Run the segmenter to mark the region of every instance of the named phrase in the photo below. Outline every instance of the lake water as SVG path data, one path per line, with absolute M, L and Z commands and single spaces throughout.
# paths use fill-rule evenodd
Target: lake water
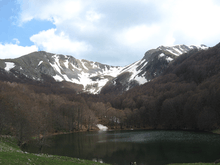
M 147 130 L 135 130 L 131 131 L 123 131 L 91 132 L 76 133 L 63 135 L 59 135 L 48 138 L 51 147 L 43 147 L 43 153 L 58 155 L 61 155 L 83 159 L 94 160 L 101 160 L 106 163 L 117 165 L 128 165 L 132 161 L 136 161 L 138 165 L 162 165 L 170 163 L 206 162 L 213 162 L 218 159 L 220 159 L 220 135 L 209 133 L 200 132 L 182 131 Z M 29 152 L 38 152 L 38 148 L 34 147 L 34 145 L 31 145 L 24 149 Z

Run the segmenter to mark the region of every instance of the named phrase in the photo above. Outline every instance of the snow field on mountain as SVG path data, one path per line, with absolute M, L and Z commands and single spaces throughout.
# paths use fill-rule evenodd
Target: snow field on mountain
M 146 59 L 139 60 L 132 64 L 124 67 L 114 67 L 110 66 L 108 69 L 106 65 L 105 66 L 101 68 L 97 63 L 81 59 L 77 60 L 78 66 L 74 65 L 74 64 L 69 62 L 69 59 L 66 55 L 66 59 L 63 63 L 65 67 L 66 68 L 72 70 L 73 72 L 78 71 L 77 78 L 72 78 L 70 79 L 65 73 L 65 72 L 61 66 L 59 60 L 59 55 L 54 55 L 53 57 L 55 61 L 53 65 L 52 63 L 51 65 L 54 69 L 54 70 L 58 72 L 57 75 L 53 76 L 56 81 L 68 81 L 73 83 L 80 84 L 84 86 L 84 90 L 89 92 L 92 93 L 98 93 L 101 89 L 109 80 L 108 78 L 105 78 L 105 76 L 110 76 L 113 78 L 117 77 L 120 74 L 125 72 L 129 72 L 132 74 L 131 75 L 128 82 L 133 81 L 131 80 L 136 80 L 140 85 L 146 83 L 148 80 L 143 76 L 137 74 L 140 74 L 143 70 L 143 68 L 147 65 L 148 61 L 146 61 Z M 204 46 L 193 46 L 178 45 L 170 47 L 166 46 L 162 46 L 158 48 L 158 49 L 167 51 L 176 56 L 178 56 L 182 54 L 187 52 L 190 49 L 194 49 L 195 47 L 199 49 L 206 49 L 206 47 Z M 174 59 L 172 58 L 167 56 L 163 53 L 162 53 L 157 57 L 160 58 L 166 56 L 166 61 L 170 62 Z M 93 77 L 100 77 L 94 80 Z M 72 67 L 72 69 L 69 68 L 70 64 Z M 93 72 L 89 71 L 94 68 Z M 94 72 L 95 71 L 94 70 L 98 70 Z
M 109 69 L 105 66 L 104 68 L 100 68 L 99 65 L 98 65 L 93 62 L 89 63 L 85 60 L 77 60 L 79 67 L 68 61 L 70 60 L 66 58 L 66 59 L 63 63 L 65 67 L 65 68 L 62 67 L 60 63 L 60 59 L 59 55 L 55 55 L 51 57 L 54 58 L 54 63 L 50 63 L 50 64 L 57 73 L 53 78 L 57 81 L 66 81 L 74 83 L 83 85 L 84 89 L 83 87 L 84 90 L 94 94 L 98 93 L 101 89 L 109 80 L 108 78 L 105 78 L 105 76 L 116 77 L 120 72 L 123 67 L 110 67 Z M 78 78 L 69 78 L 66 73 L 64 69 L 68 69 L 72 71 L 72 72 L 79 71 L 80 71 L 77 75 Z M 95 72 L 89 73 L 90 70 L 89 69 L 86 65 L 91 65 L 92 68 L 97 69 L 97 72 Z M 96 86 L 97 88 L 98 89 L 90 88 L 87 89 L 88 86 Z M 92 77 L 96 77 L 97 76 L 100 78 L 96 80 L 92 80 Z M 72 67 L 72 69 L 69 68 L 70 64 Z
M 122 71 L 125 72 L 129 72 L 133 74 L 131 75 L 129 81 L 136 80 L 140 85 L 146 83 L 147 81 L 145 77 L 139 76 L 137 75 L 142 71 L 143 67 L 147 65 L 148 61 L 145 60 L 147 59 L 145 59 L 137 61 L 129 66 L 124 70 Z M 140 66 L 143 65 L 140 69 L 136 69 Z
M 57 81 L 61 81 L 59 82 L 63 81 L 63 78 L 58 75 L 56 75 L 52 77 Z
M 145 77 L 139 76 L 137 75 L 135 78 L 136 82 L 137 80 L 140 85 L 141 85 L 147 82 L 147 79 Z
M 170 57 L 166 57 L 166 59 L 169 63 L 170 62 L 174 59 Z
M 69 68 L 69 61 L 67 59 L 64 63 L 65 67 L 68 68 Z
M 7 71 L 11 71 L 9 70 L 15 67 L 15 64 L 12 62 L 5 62 L 6 65 L 5 70 Z
M 21 64 L 19 61 L 13 62 L 13 58 L 9 61 L 6 60 L 4 69 L 8 72 L 13 68 L 25 76 L 34 80 L 41 81 L 42 79 L 41 74 L 45 74 L 45 73 L 49 76 L 53 77 L 55 81 L 66 81 L 78 84 L 83 85 L 83 90 L 87 92 L 95 94 L 99 93 L 106 83 L 113 79 L 112 84 L 116 85 L 117 75 L 119 79 L 125 85 L 128 91 L 132 87 L 133 81 L 137 82 L 141 85 L 151 80 L 151 78 L 147 75 L 152 74 L 157 74 L 155 73 L 150 73 L 146 74 L 146 72 L 152 72 L 150 69 L 155 62 L 154 56 L 157 55 L 158 59 L 164 58 L 160 60 L 165 60 L 169 63 L 176 58 L 173 56 L 178 56 L 189 51 L 193 49 L 203 50 L 208 48 L 204 45 L 196 46 L 176 45 L 174 46 L 161 46 L 155 49 L 149 50 L 146 57 L 142 58 L 142 59 L 124 67 L 112 66 L 107 65 L 96 62 L 89 61 L 84 59 L 75 59 L 74 57 L 65 55 L 55 54 L 44 52 L 46 54 L 40 55 L 39 52 L 32 52 L 29 57 L 41 57 L 37 59 L 38 63 L 34 67 L 30 64 L 35 64 L 34 59 L 23 57 Z M 35 71 L 26 71 L 27 68 L 31 68 Z M 25 61 L 27 66 L 23 66 L 23 61 Z M 152 56 L 150 56 L 154 53 L 157 53 Z M 130 74 L 123 74 L 127 72 Z M 29 60 L 31 61 L 29 64 Z
M 158 57 L 160 58 L 165 56 L 164 52 L 163 54 L 162 52 Z

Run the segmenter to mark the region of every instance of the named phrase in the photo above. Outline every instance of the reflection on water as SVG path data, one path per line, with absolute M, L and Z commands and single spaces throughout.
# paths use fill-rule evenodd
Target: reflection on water
M 169 131 L 147 130 L 138 130 L 134 131 L 118 131 L 96 132 L 75 133 L 67 135 L 58 135 L 48 139 L 53 141 L 53 145 L 50 147 L 44 147 L 42 152 L 50 154 L 62 155 L 92 160 L 101 161 L 112 164 L 125 165 L 129 165 L 129 162 L 136 161 L 138 165 L 161 165 L 170 163 L 197 162 L 214 162 L 215 160 L 220 158 L 220 136 L 214 134 L 198 132 L 178 131 Z M 30 152 L 37 152 L 38 150 L 33 144 L 24 149 Z

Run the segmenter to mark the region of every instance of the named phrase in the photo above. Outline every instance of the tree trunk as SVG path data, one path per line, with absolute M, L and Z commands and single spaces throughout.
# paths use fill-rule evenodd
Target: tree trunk
M 80 117 L 80 109 L 78 107 L 78 131 L 79 129 Z

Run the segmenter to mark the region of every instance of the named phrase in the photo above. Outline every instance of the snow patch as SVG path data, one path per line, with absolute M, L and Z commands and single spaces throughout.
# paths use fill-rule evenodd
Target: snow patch
M 12 62 L 5 62 L 6 65 L 5 69 L 6 71 L 10 71 L 11 69 L 15 67 L 15 64 Z
M 146 78 L 141 76 L 136 76 L 135 78 L 136 82 L 137 80 L 140 85 L 141 85 L 147 82 Z
M 159 58 L 164 57 L 166 55 L 163 53 L 162 52 L 159 56 Z
M 197 49 L 207 50 L 209 48 L 207 46 L 203 45 L 194 45 L 196 47 L 197 47 Z M 193 47 L 193 46 L 192 44 L 190 47 L 194 48 Z
M 107 131 L 108 127 L 105 126 L 101 124 L 97 124 L 96 126 L 102 131 Z
M 80 71 L 82 71 L 82 69 L 77 67 L 71 63 L 72 67 Z M 73 71 L 75 70 L 73 69 L 72 69 Z
M 173 49 L 177 52 L 178 52 L 179 56 L 180 55 L 184 53 L 182 52 L 178 49 L 174 47 Z
M 194 49 L 195 46 L 197 49 L 207 50 L 209 48 L 207 46 L 203 45 L 190 45 L 189 47 L 190 49 Z
M 84 69 L 85 68 L 87 70 L 89 70 L 85 65 L 83 61 L 80 59 L 80 61 Z
M 67 59 L 64 63 L 65 67 L 68 68 L 69 68 L 68 65 L 68 61 Z
M 63 81 L 63 78 L 58 75 L 52 77 L 57 81 Z
M 124 67 L 110 67 L 110 69 L 105 68 L 107 69 L 103 71 L 104 76 L 105 75 L 108 75 L 112 77 L 114 77 L 118 76 L 123 68 Z
M 148 64 L 148 60 L 140 69 L 141 70 Z
M 179 56 L 179 54 L 175 53 L 172 51 L 168 49 L 165 50 L 177 56 Z
M 71 81 L 68 77 L 67 75 L 63 75 L 63 76 L 65 80 L 66 81 L 71 82 Z
M 38 65 L 38 66 L 42 64 L 40 63 L 43 63 L 43 61 L 40 61 Z
M 61 67 L 59 63 L 59 58 L 58 57 L 60 56 L 54 55 L 53 58 L 55 59 L 55 63 L 54 64 L 50 63 L 51 66 L 58 72 L 62 75 L 61 71 Z
M 147 60 L 145 59 L 143 59 L 140 64 L 141 65 Z
M 171 57 L 167 57 L 166 59 L 169 63 L 170 62 L 173 60 Z
M 128 69 L 127 70 L 127 71 L 132 73 L 132 74 L 129 80 L 130 81 L 134 79 L 136 75 L 138 75 L 141 71 L 142 70 L 137 70 L 137 67 L 140 65 L 138 64 L 142 61 L 138 61 L 134 63 L 135 64 L 130 65 Z
M 109 80 L 107 79 L 103 79 L 98 81 L 98 85 L 99 87 L 103 87 Z
M 98 68 L 100 66 L 94 63 L 96 62 L 92 62 L 91 64 L 93 68 Z

